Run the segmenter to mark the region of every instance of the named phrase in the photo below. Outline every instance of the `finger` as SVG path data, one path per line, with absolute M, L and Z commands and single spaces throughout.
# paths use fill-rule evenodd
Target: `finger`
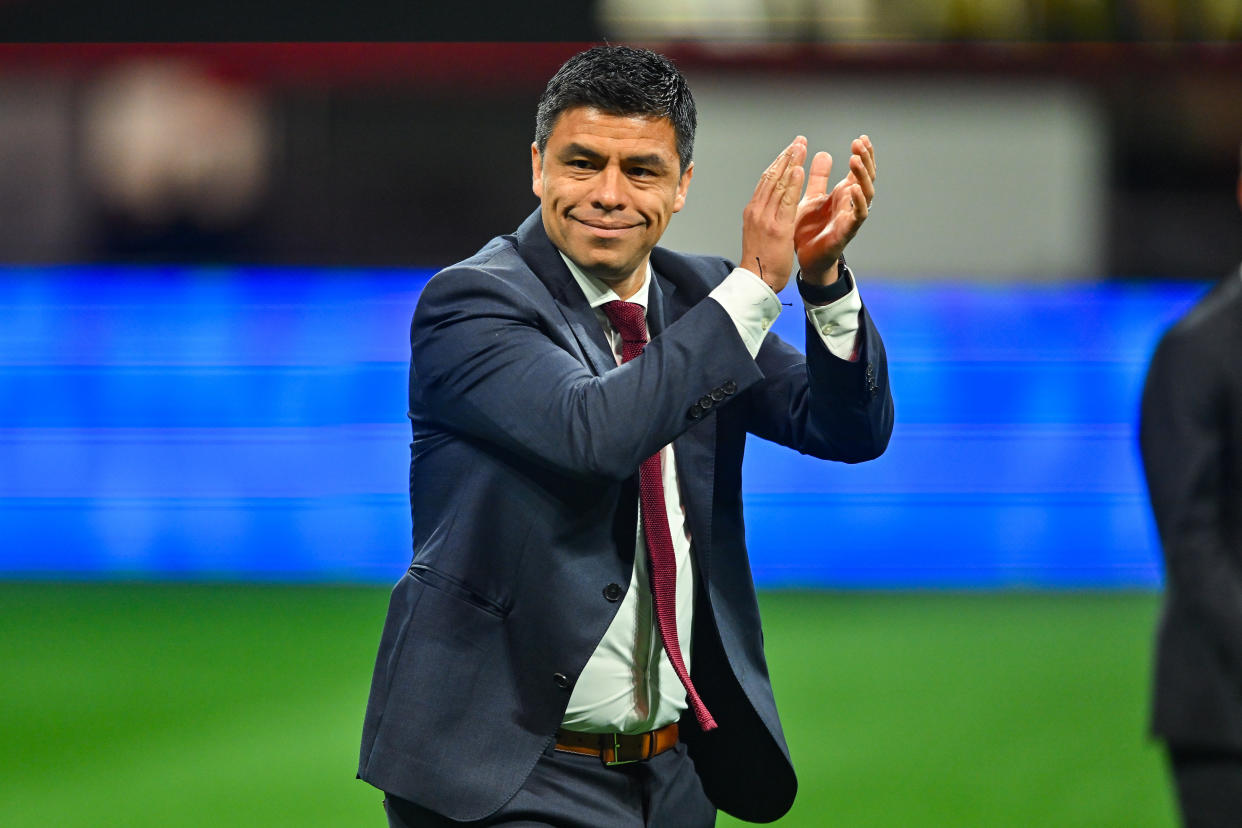
M 773 186 L 775 181 L 783 172 L 784 168 L 787 164 L 790 147 L 781 152 L 761 174 L 752 197 L 752 201 L 765 200 L 767 194 Z
M 851 203 L 853 207 L 853 212 L 856 223 L 855 227 L 866 219 L 869 212 L 867 200 L 862 190 L 861 186 L 856 185 L 850 189 Z
M 787 213 L 792 217 L 792 208 L 795 208 L 801 196 L 805 172 L 803 165 L 807 151 L 805 139 L 800 136 L 793 146 L 788 165 L 785 169 L 781 179 L 777 182 L 775 192 L 779 196 L 778 203 L 774 206 L 779 216 Z
M 773 161 L 760 177 L 754 193 L 754 199 L 765 203 L 770 197 L 772 192 L 785 175 L 795 153 L 800 143 L 805 153 L 805 137 L 797 136 Z
M 876 166 L 874 148 L 869 136 L 864 134 L 854 141 L 852 145 L 852 150 L 863 160 L 865 168 L 869 177 L 874 180 L 876 177 Z
M 829 178 L 832 166 L 832 158 L 829 153 L 821 151 L 816 153 L 811 162 L 810 171 L 807 181 L 806 200 L 827 194 Z
M 779 215 L 787 204 L 796 204 L 801 194 L 801 189 L 805 172 L 803 168 L 806 152 L 806 139 L 799 135 L 785 152 L 787 162 L 780 175 L 773 185 L 770 209 Z
M 797 210 L 805 173 L 802 166 L 798 164 L 790 168 L 788 180 L 776 207 L 776 217 L 781 223 L 792 222 Z
M 874 197 L 875 190 L 874 181 L 865 168 L 865 163 L 859 155 L 851 156 L 850 163 L 852 180 L 861 188 L 868 206 Z
M 803 164 L 806 150 L 805 139 L 800 136 L 788 149 L 786 158 L 787 162 L 778 178 L 771 182 L 766 192 L 757 194 L 754 202 L 758 215 L 776 221 L 778 225 L 791 223 L 801 191 L 804 175 Z

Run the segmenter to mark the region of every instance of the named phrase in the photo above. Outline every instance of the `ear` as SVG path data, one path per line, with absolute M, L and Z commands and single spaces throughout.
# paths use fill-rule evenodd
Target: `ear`
M 673 212 L 679 212 L 684 206 L 688 190 L 694 171 L 694 163 L 692 162 L 681 176 L 679 181 L 673 207 Z
M 543 193 L 542 176 L 542 157 L 536 143 L 532 142 L 531 147 L 532 190 L 535 195 L 542 200 Z

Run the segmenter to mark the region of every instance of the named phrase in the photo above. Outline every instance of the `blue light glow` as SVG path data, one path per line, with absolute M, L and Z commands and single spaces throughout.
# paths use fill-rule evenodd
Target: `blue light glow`
M 409 317 L 429 271 L 380 269 L 114 268 L 0 268 L 0 573 L 18 577 L 206 577 L 392 581 L 409 559 L 408 426 L 405 416 Z M 863 282 L 864 297 L 887 342 L 898 424 L 886 456 L 859 466 L 824 464 L 755 440 L 748 447 L 745 498 L 753 567 L 760 584 L 847 587 L 1150 587 L 1160 584 L 1160 564 L 1134 437 L 1141 381 L 1158 335 L 1206 289 L 1206 285 L 1114 283 L 1030 286 Z M 788 311 L 777 323 L 778 334 L 801 345 L 800 314 Z

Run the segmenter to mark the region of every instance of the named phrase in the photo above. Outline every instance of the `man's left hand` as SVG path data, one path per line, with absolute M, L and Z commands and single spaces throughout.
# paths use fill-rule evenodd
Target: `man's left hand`
M 875 191 L 876 165 L 873 145 L 868 135 L 863 135 L 851 142 L 850 173 L 828 193 L 827 187 L 833 159 L 827 152 L 817 152 L 812 161 L 805 194 L 798 206 L 795 222 L 794 241 L 803 280 L 811 284 L 830 285 L 838 278 L 838 261 L 845 248 L 867 217 Z

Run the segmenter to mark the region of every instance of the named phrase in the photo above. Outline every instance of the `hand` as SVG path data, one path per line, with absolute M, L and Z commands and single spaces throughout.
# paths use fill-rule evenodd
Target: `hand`
M 743 212 L 742 255 L 740 266 L 752 271 L 778 292 L 786 285 L 792 272 L 794 253 L 794 223 L 805 174 L 802 166 L 806 158 L 807 142 L 804 136 L 799 136 L 778 156 L 761 176 L 751 199 Z
M 876 168 L 874 150 L 869 136 L 863 135 L 851 142 L 850 173 L 828 193 L 827 186 L 832 164 L 832 157 L 826 152 L 817 152 L 812 161 L 805 196 L 798 206 L 795 222 L 794 240 L 803 279 L 810 284 L 828 285 L 837 280 L 837 261 L 868 215 L 875 190 Z

